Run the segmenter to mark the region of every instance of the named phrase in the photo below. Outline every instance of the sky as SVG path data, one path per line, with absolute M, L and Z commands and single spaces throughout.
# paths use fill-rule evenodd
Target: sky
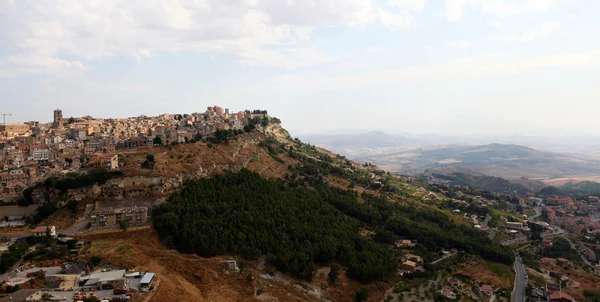
M 597 16 L 600 6 L 598 0 L 188 0 L 92 0 L 86 1 L 0 0 L 0 113 L 11 113 L 6 122 L 51 121 L 53 109 L 61 108 L 65 116 L 123 117 L 167 113 L 203 112 L 207 106 L 218 105 L 232 110 L 263 109 L 283 120 L 283 126 L 293 133 L 311 133 L 345 129 L 376 129 L 402 132 L 459 135 L 474 133 L 498 133 L 532 135 L 600 134 L 600 20 Z

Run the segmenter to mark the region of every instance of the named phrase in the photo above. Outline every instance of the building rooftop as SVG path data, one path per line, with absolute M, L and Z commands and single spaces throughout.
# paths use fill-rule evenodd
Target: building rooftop
M 53 226 L 39 226 L 37 227 L 32 231 L 35 233 L 37 233 L 46 232 L 49 227 L 51 229 L 55 227 Z
M 493 289 L 491 285 L 485 284 L 483 285 L 481 285 L 480 290 L 483 291 L 492 291 Z
M 574 302 L 573 297 L 572 297 L 566 293 L 561 291 L 559 291 L 549 295 L 549 299 L 551 300 L 555 300 L 566 299 Z
M 91 274 L 90 277 L 86 283 L 87 286 L 91 279 L 97 279 L 96 283 L 99 282 L 110 281 L 114 280 L 123 279 L 126 271 L 124 270 L 116 270 L 114 271 L 103 272 L 95 273 Z
M 119 214 L 123 214 L 141 212 L 147 212 L 149 209 L 145 206 L 132 206 L 134 207 L 112 208 L 112 207 L 101 209 L 94 210 L 91 214 L 93 216 L 100 215 Z
M 149 273 L 145 273 L 141 281 L 140 280 L 140 284 L 148 284 L 152 281 L 155 276 L 155 273 L 147 272 Z
M 0 302 L 19 301 L 23 301 L 35 293 L 39 292 L 41 290 L 33 289 L 23 289 L 10 294 L 8 294 L 4 297 L 0 297 Z

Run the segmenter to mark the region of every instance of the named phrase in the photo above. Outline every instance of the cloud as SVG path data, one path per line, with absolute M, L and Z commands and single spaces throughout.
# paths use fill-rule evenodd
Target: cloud
M 45 56 L 8 56 L 10 57 L 0 58 L 0 77 L 7 77 L 24 76 L 42 74 L 76 75 L 87 69 L 85 65 L 79 61 L 71 61 Z
M 49 82 L 45 81 L 41 83 L 41 86 L 44 91 L 51 93 L 56 92 L 56 91 L 55 87 Z
M 553 6 L 555 0 L 445 0 L 446 12 L 446 16 L 449 21 L 455 21 L 460 19 L 463 15 L 463 11 L 466 7 L 470 7 L 471 9 L 490 14 L 518 14 L 536 11 L 543 11 L 547 10 Z
M 412 83 L 427 79 L 451 77 L 486 77 L 519 75 L 551 68 L 570 68 L 600 65 L 600 49 L 587 52 L 559 54 L 526 58 L 507 58 L 499 54 L 492 54 L 458 59 L 435 65 L 427 65 L 380 71 L 357 75 L 333 76 L 326 76 L 318 74 L 309 74 L 305 73 L 284 75 L 272 78 L 268 81 L 272 87 L 292 91 L 309 91 L 347 89 L 376 86 L 395 85 L 403 83 Z
M 365 53 L 374 54 L 383 54 L 387 53 L 387 49 L 380 47 L 374 46 L 369 48 L 368 48 L 364 50 Z
M 407 9 L 411 9 L 417 12 L 421 12 L 424 9 L 425 5 L 425 0 L 390 0 L 389 2 L 390 6 L 402 8 Z
M 377 9 L 377 18 L 382 25 L 383 26 L 391 30 L 407 29 L 412 27 L 414 18 L 411 14 L 406 11 L 396 12 L 390 12 L 386 10 L 382 9 Z
M 286 68 L 297 68 L 317 65 L 334 60 L 314 46 L 312 39 L 313 30 L 320 27 L 360 27 L 375 25 L 394 30 L 412 27 L 413 15 L 424 9 L 425 0 L 393 0 L 386 2 L 374 0 L 308 0 L 304 1 L 260 0 L 113 0 L 109 1 L 87 0 L 65 0 L 61 1 L 20 1 L 4 2 L 0 4 L 0 39 L 9 45 L 10 56 L 24 56 L 41 60 L 58 60 L 76 64 L 82 60 L 96 60 L 118 56 L 130 56 L 141 60 L 145 57 L 169 53 L 191 52 L 234 56 L 244 64 L 258 64 L 271 67 Z M 17 66 L 9 72 L 5 64 L 3 74 L 32 74 L 36 69 L 30 68 L 25 72 L 17 72 Z M 64 61 L 65 57 L 78 59 L 75 61 Z M 39 72 L 47 72 L 53 69 L 37 69 Z
M 464 50 L 470 47 L 471 46 L 471 42 L 466 40 L 454 40 L 449 43 L 451 47 L 461 50 Z
M 540 28 L 535 29 L 526 31 L 520 34 L 511 35 L 504 38 L 505 40 L 522 41 L 531 41 L 543 37 L 547 37 L 553 34 L 556 29 L 560 28 L 563 24 L 556 22 L 548 22 L 541 25 Z

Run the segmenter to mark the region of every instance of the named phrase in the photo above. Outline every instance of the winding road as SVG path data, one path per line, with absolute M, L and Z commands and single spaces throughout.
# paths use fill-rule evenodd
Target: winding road
M 561 237 L 565 239 L 569 242 L 569 243 L 572 249 L 573 249 L 578 253 L 580 257 L 584 262 L 587 265 L 593 268 L 594 268 L 594 264 L 593 264 L 589 261 L 587 259 L 579 250 L 573 243 L 571 240 L 565 237 Z
M 515 271 L 515 282 L 512 294 L 511 302 L 525 302 L 525 289 L 527 285 L 527 275 L 526 270 L 519 255 L 515 257 L 514 267 Z

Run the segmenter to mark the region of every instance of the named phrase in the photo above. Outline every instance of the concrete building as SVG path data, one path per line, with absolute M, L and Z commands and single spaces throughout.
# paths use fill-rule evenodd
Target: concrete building
M 87 137 L 88 133 L 86 130 L 76 129 L 71 129 L 70 134 L 70 138 L 72 139 L 81 140 L 85 140 Z
M 103 209 L 96 210 L 91 213 L 91 227 L 114 227 L 119 225 L 123 220 L 127 221 L 129 225 L 143 225 L 147 223 L 148 217 L 148 208 L 144 206 L 136 206 L 132 207 L 120 208 L 115 209 L 111 208 Z
M 85 281 L 83 288 L 84 291 L 92 291 L 104 289 L 110 289 L 125 288 L 125 276 L 126 270 L 116 270 L 114 271 L 94 273 L 89 276 Z
M 95 166 L 101 167 L 106 169 L 109 170 L 113 170 L 118 169 L 119 166 L 118 161 L 118 155 L 100 154 L 96 154 L 96 156 L 94 159 Z
M 523 229 L 523 223 L 521 222 L 506 222 L 506 228 L 511 229 Z
M 39 145 L 34 145 L 30 147 L 30 156 L 34 159 L 32 160 L 42 161 L 46 161 L 50 160 L 51 156 L 51 152 L 50 151 L 47 147 Z
M 233 272 L 239 272 L 240 270 L 237 265 L 236 261 L 234 260 L 224 260 L 226 261 L 222 261 L 221 264 L 230 271 Z

